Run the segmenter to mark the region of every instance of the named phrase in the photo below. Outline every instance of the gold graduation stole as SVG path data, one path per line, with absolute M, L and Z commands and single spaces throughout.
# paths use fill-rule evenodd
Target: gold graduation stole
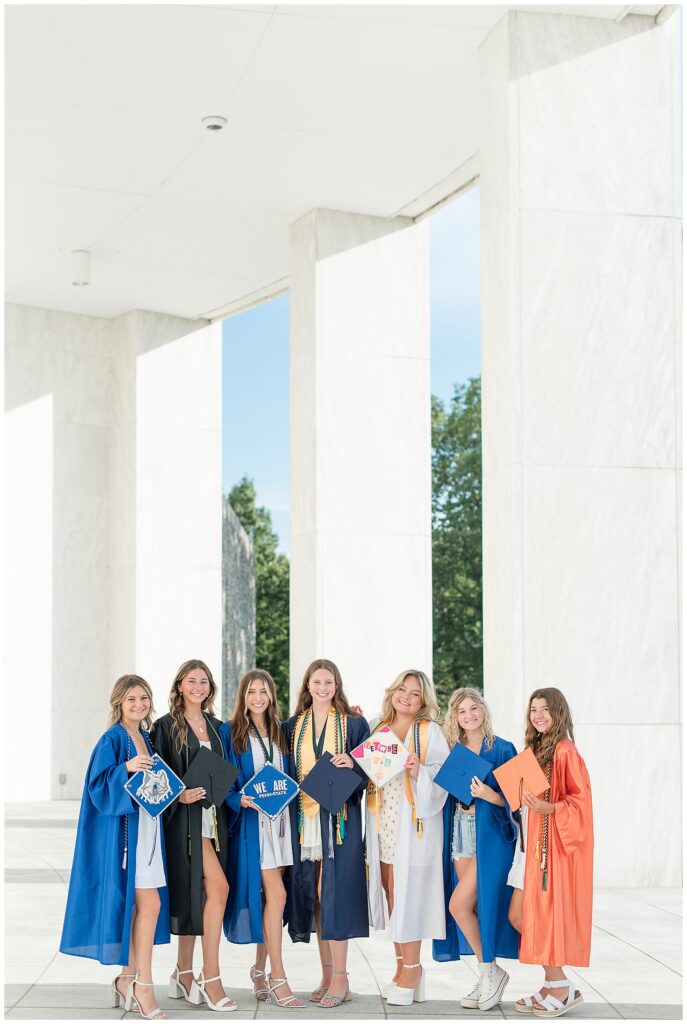
M 300 784 L 316 763 L 314 748 L 314 717 L 311 705 L 297 719 L 292 736 L 292 759 L 296 766 L 296 781 Z M 347 729 L 347 716 L 331 706 L 325 723 L 323 750 L 335 755 L 345 752 Z M 313 819 L 320 811 L 320 805 L 309 795 L 301 791 L 298 795 L 298 828 L 301 845 L 304 837 L 304 814 Z M 336 841 L 337 845 L 341 845 L 345 834 L 345 823 L 347 819 L 347 807 L 345 802 L 337 812 Z
M 411 753 L 417 753 L 421 764 L 425 763 L 428 750 L 428 740 L 430 721 L 426 719 L 413 724 L 411 738 Z M 367 789 L 367 806 L 375 816 L 377 832 L 379 832 L 379 817 L 381 802 L 379 791 L 376 785 L 370 780 Z M 412 822 L 416 827 L 419 838 L 423 838 L 423 826 L 422 819 L 417 819 L 415 804 L 415 800 L 410 781 L 408 769 L 406 769 L 404 787 L 405 795 L 412 808 Z M 386 722 L 380 722 L 372 734 L 385 725 L 393 729 L 393 724 Z

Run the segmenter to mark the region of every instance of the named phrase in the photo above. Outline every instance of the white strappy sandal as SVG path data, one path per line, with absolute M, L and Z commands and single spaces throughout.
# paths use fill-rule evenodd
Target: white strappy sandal
M 125 1010 L 128 1012 L 138 1012 L 143 1019 L 154 1020 L 162 1020 L 167 1018 L 161 1009 L 157 1006 L 147 1013 L 144 1013 L 134 993 L 134 986 L 138 985 L 142 987 L 154 987 L 154 984 L 141 981 L 136 976 L 127 989 L 127 994 L 125 1002 Z
M 118 1008 L 121 1006 L 125 1006 L 126 994 L 124 996 L 117 988 L 117 981 L 123 978 L 135 978 L 137 975 L 127 974 L 120 974 L 113 980 L 111 988 L 112 988 L 112 1008 Z
M 420 979 L 414 989 L 408 988 L 394 984 L 390 989 L 386 997 L 388 1005 L 411 1005 L 415 1002 L 423 1002 L 426 1000 L 425 991 L 425 972 L 422 968 Z M 404 962 L 403 966 L 411 969 L 421 967 L 421 963 L 406 965 Z
M 261 978 L 266 978 L 266 972 L 258 969 L 255 964 L 250 967 L 250 978 L 253 983 L 253 994 L 258 1002 L 264 1002 L 268 1001 L 268 988 L 257 988 L 256 979 Z
M 305 1003 L 297 996 L 293 994 L 281 998 L 276 995 L 276 989 L 288 983 L 286 978 L 276 979 L 269 975 L 267 977 L 268 995 L 267 1002 L 274 1002 L 279 1006 L 283 1008 L 296 1009 L 301 1009 L 305 1008 Z
M 238 1004 L 225 995 L 218 1003 L 213 1003 L 206 991 L 206 985 L 214 981 L 221 980 L 219 975 L 209 979 L 204 978 L 203 970 L 201 971 L 199 979 L 195 979 L 192 985 L 190 995 L 190 1001 L 197 1005 L 201 1005 L 203 1000 L 212 1011 L 231 1012 L 238 1009 Z
M 170 978 L 168 989 L 168 994 L 169 998 L 175 999 L 184 998 L 191 1003 L 190 993 L 179 980 L 181 975 L 188 974 L 193 974 L 192 968 L 180 972 L 178 965 L 176 965 L 175 970 Z
M 544 997 L 543 992 L 548 989 L 548 985 L 542 985 L 539 991 L 535 994 L 531 996 L 526 996 L 522 998 L 522 1001 L 518 1001 L 514 1003 L 515 1010 L 518 1012 L 532 1014 L 534 1009 L 534 1001 L 536 1001 L 543 1004 Z
M 565 1002 L 550 994 L 540 1001 L 544 1009 L 533 1008 L 533 1014 L 538 1017 L 557 1017 L 566 1013 L 571 1009 L 580 1004 L 584 1001 L 582 995 L 575 987 L 575 983 L 567 979 L 557 979 L 548 987 L 553 988 L 568 988 L 568 995 Z
M 382 990 L 382 998 L 386 1000 L 388 994 L 391 990 L 396 984 L 394 981 L 392 981 L 385 984 Z M 402 961 L 403 957 L 400 955 L 396 955 L 395 959 Z

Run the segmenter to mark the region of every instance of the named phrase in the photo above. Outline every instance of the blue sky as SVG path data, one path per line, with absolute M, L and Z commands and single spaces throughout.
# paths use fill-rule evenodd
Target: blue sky
M 269 508 L 282 551 L 289 551 L 289 407 L 288 296 L 283 296 L 223 321 L 223 488 L 226 493 L 245 474 L 254 480 L 259 504 Z M 430 220 L 431 355 L 432 392 L 447 403 L 453 393 L 454 385 L 480 373 L 479 245 L 479 189 L 475 187 L 435 213 Z

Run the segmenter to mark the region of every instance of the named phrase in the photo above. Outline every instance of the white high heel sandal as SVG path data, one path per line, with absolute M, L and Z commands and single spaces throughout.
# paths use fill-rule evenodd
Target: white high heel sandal
M 140 981 L 136 976 L 127 989 L 127 994 L 125 1002 L 125 1010 L 128 1012 L 137 1012 L 145 1019 L 151 1020 L 156 1019 L 166 1019 L 166 1016 L 157 1005 L 149 1013 L 144 1013 L 134 993 L 134 986 L 137 985 L 144 987 L 154 987 L 154 984 Z
M 126 995 L 123 996 L 116 986 L 117 982 L 120 978 L 135 978 L 135 975 L 127 974 L 120 974 L 113 980 L 111 988 L 112 988 L 112 1008 L 118 1008 L 125 1005 Z
M 206 980 L 202 970 L 198 979 L 194 980 L 188 1000 L 196 1005 L 201 1005 L 204 1000 L 209 1008 L 214 1011 L 227 1012 L 231 1012 L 238 1009 L 238 1004 L 225 995 L 216 1005 L 210 998 L 206 991 L 206 985 L 214 981 L 221 980 L 220 975 Z
M 396 983 L 392 981 L 387 983 L 383 986 L 382 993 L 382 998 L 386 1000 L 388 994 L 396 984 Z M 402 961 L 403 957 L 400 955 L 396 955 L 395 959 Z
M 177 964 L 175 970 L 170 978 L 168 989 L 168 998 L 177 999 L 183 998 L 191 1002 L 189 993 L 180 981 L 180 976 L 184 974 L 193 974 L 192 968 L 181 972 Z
M 425 995 L 425 977 L 424 970 L 422 970 L 419 982 L 414 989 L 407 988 L 394 984 L 388 993 L 386 998 L 389 1005 L 412 1005 L 413 1002 L 424 1002 L 426 998 Z M 404 964 L 403 966 L 411 969 L 421 967 L 420 963 L 408 965 Z

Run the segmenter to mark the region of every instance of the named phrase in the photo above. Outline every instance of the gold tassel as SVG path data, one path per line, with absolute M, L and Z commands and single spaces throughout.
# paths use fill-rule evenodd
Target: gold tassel
M 217 824 L 216 809 L 214 803 L 212 806 L 213 827 L 215 846 L 217 851 L 220 852 L 220 845 Z

